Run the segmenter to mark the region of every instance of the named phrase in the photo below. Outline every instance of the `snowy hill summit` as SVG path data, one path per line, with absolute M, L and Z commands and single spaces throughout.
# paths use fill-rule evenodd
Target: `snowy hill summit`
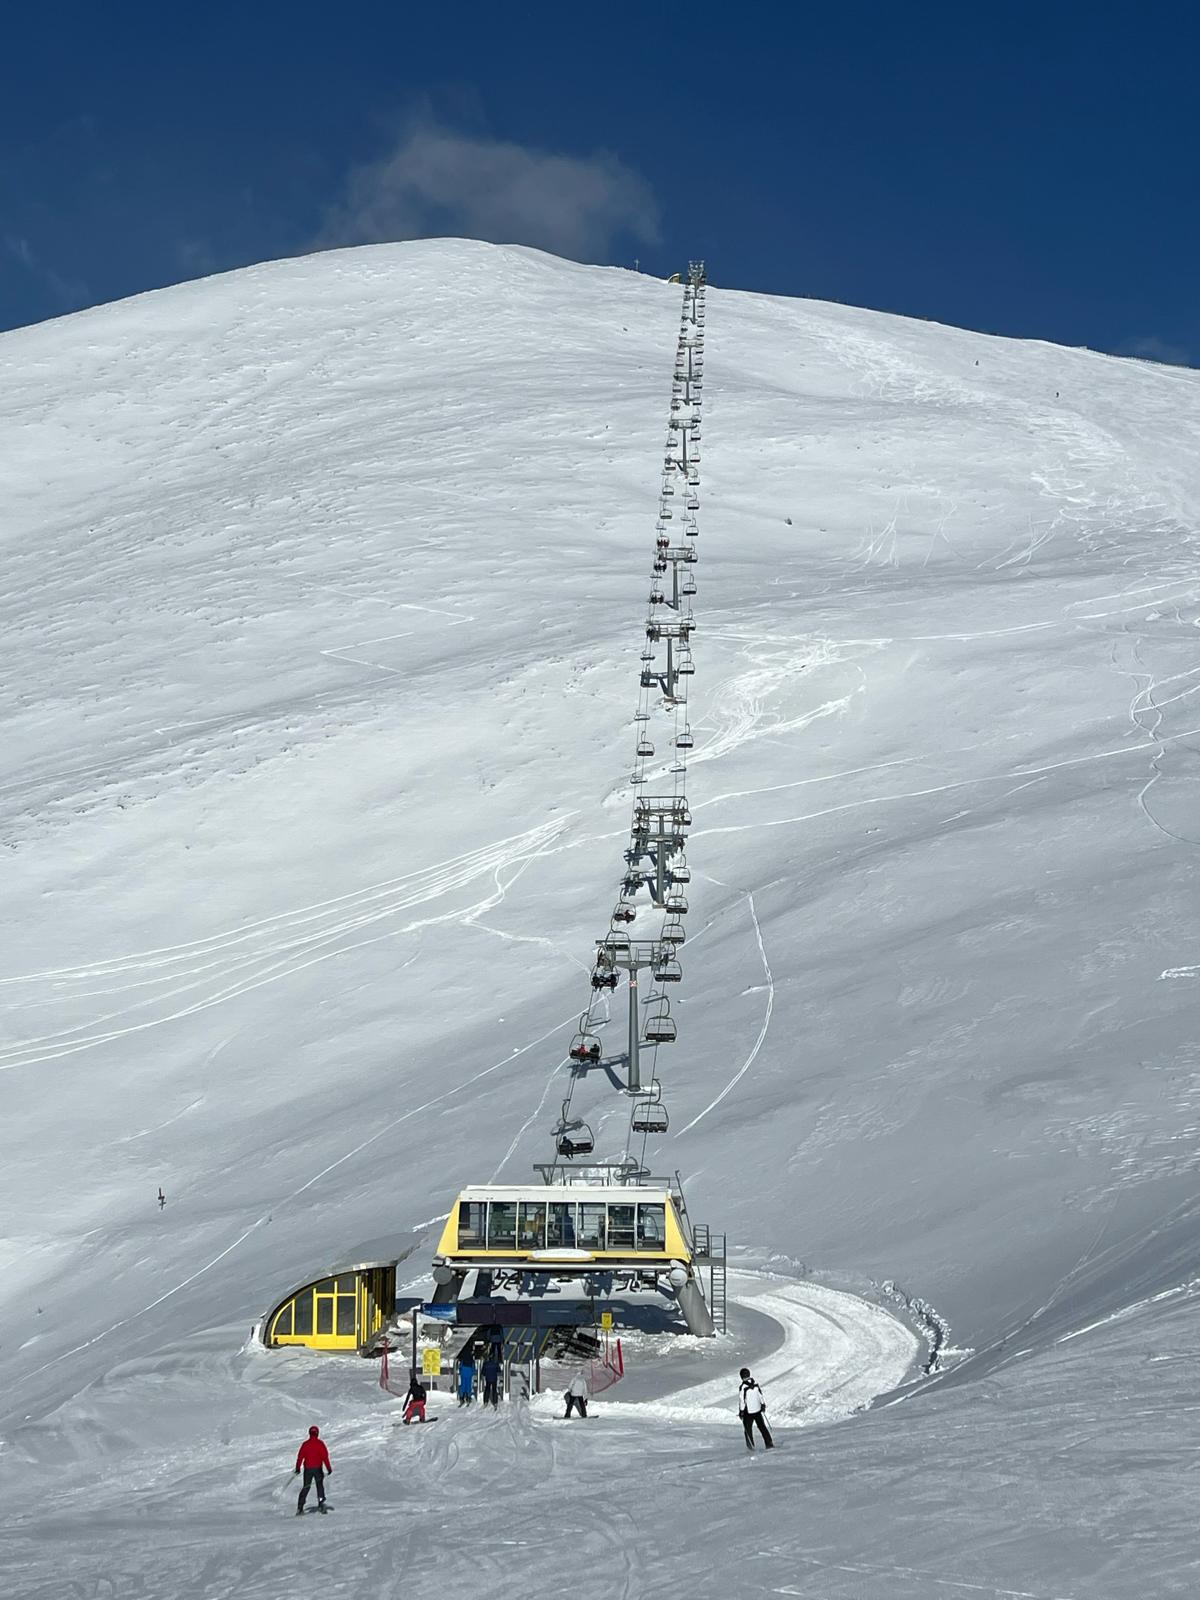
M 725 1228 L 742 1269 L 882 1301 L 950 1347 L 893 1399 L 835 1429 L 837 1380 L 788 1390 L 796 1449 L 757 1464 L 805 1514 L 793 1535 L 761 1488 L 732 1483 L 721 1431 L 661 1397 L 558 1435 L 536 1413 L 394 1437 L 368 1364 L 242 1348 L 272 1296 L 336 1261 L 416 1241 L 411 1288 L 420 1293 L 432 1226 L 465 1183 L 523 1180 L 548 1154 L 570 1032 L 621 873 L 632 716 L 679 297 L 676 285 L 519 249 L 443 240 L 333 252 L 209 278 L 0 337 L 3 959 L 0 976 L 0 1463 L 10 1510 L 0 1549 L 29 1600 L 102 1578 L 129 1594 L 277 1596 L 301 1573 L 351 1571 L 377 1594 L 464 1593 L 482 1548 L 493 1596 L 552 1593 L 562 1528 L 588 1553 L 578 1595 L 610 1595 L 614 1560 L 650 1570 L 666 1525 L 691 1544 L 697 1571 L 626 1584 L 627 1595 L 927 1595 L 930 1578 L 986 1593 L 1175 1594 L 1187 1523 L 1153 1465 L 1119 1453 L 1123 1506 L 1090 1506 L 1088 1541 L 1046 1444 L 1113 1439 L 1171 1461 L 1178 1362 L 1196 1352 L 1200 786 L 1200 374 L 800 300 L 711 288 L 690 775 L 692 908 L 657 1170 L 683 1172 L 691 1208 Z M 311 1411 L 346 1463 L 337 1517 L 263 1531 Z M 586 1110 L 601 1154 L 620 1154 L 628 1103 L 589 1077 Z M 585 1515 L 599 1469 L 656 1514 L 634 1528 L 616 1506 Z M 497 1488 L 461 1550 L 428 1530 L 469 1514 L 472 1474 Z M 713 1382 L 740 1364 L 733 1336 L 697 1356 Z M 934 1527 L 908 1486 L 923 1475 L 950 1516 Z M 1120 1516 L 1154 1533 L 1134 1562 Z M 546 1520 L 513 1520 L 533 1493 Z

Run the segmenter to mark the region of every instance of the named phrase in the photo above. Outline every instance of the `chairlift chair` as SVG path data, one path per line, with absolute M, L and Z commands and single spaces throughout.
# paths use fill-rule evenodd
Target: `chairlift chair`
M 673 884 L 685 884 L 690 883 L 692 874 L 689 866 L 683 862 L 669 866 L 668 873 Z
M 646 1020 L 645 1039 L 652 1044 L 661 1044 L 675 1042 L 678 1033 L 674 1019 L 670 1016 L 668 1003 L 665 999 L 659 1003 L 657 1012 Z
M 670 916 L 681 917 L 687 914 L 689 909 L 688 901 L 682 894 L 668 893 L 664 901 L 664 909 Z
M 676 919 L 666 922 L 663 927 L 660 936 L 661 941 L 665 944 L 676 946 L 681 944 L 685 941 L 686 935 L 683 924 Z
M 575 1037 L 569 1049 L 569 1057 L 572 1061 L 597 1063 L 601 1058 L 602 1051 L 600 1042 L 596 1036 L 587 1032 L 580 1032 Z
M 680 591 L 683 596 L 694 596 L 697 592 L 697 583 L 695 577 L 690 574 L 686 574 L 682 581 Z
M 678 983 L 682 978 L 682 969 L 680 963 L 673 957 L 661 957 L 653 970 L 654 980 L 659 984 Z
M 634 908 L 622 903 L 613 911 L 612 921 L 626 924 L 631 923 L 636 920 L 636 912 Z
M 615 991 L 618 983 L 618 973 L 597 966 L 593 971 L 591 977 L 592 989 L 599 990 L 607 988 Z
M 655 574 L 660 576 L 666 573 L 668 569 L 668 562 L 660 556 L 654 563 L 652 569 Z
M 556 1131 L 556 1149 L 558 1154 L 568 1159 L 592 1153 L 594 1149 L 594 1136 L 590 1127 L 579 1118 L 568 1120 L 564 1117 Z
M 675 671 L 681 676 L 688 676 L 696 674 L 694 664 L 689 657 L 677 664 Z
M 638 742 L 636 749 L 637 758 L 643 759 L 653 756 L 654 752 L 654 746 L 648 739 L 644 739 Z
M 646 1099 L 635 1104 L 631 1120 L 631 1131 L 635 1133 L 658 1134 L 666 1133 L 669 1126 L 669 1117 L 665 1106 L 655 1099 Z

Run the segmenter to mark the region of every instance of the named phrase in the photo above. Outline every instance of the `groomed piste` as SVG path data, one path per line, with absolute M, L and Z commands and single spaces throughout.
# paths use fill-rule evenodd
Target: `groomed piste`
M 3 923 L 0 1158 L 0 1566 L 20 1600 L 111 1594 L 263 1600 L 316 1584 L 389 1594 L 723 1597 L 759 1593 L 884 1600 L 933 1594 L 1103 1600 L 1167 1593 L 1191 1560 L 1189 1373 L 1194 1365 L 1192 752 L 1200 402 L 1194 374 L 831 306 L 706 288 L 702 564 L 686 703 L 655 731 L 628 721 L 644 667 L 658 716 L 668 635 L 692 605 L 685 578 L 648 609 L 644 565 L 660 506 L 663 413 L 683 286 L 465 241 L 426 241 L 280 261 L 0 337 Z M 255 1346 L 251 1322 L 302 1285 L 341 1318 L 341 1271 L 395 1272 L 398 1303 L 431 1303 L 433 1257 L 459 1193 L 524 1186 L 535 1166 L 626 1160 L 683 1184 L 688 1214 L 729 1238 L 726 1335 L 625 1328 L 625 1372 L 582 1422 L 560 1423 L 558 1392 L 408 1430 L 358 1354 Z M 666 925 L 668 891 L 685 899 L 682 981 L 639 1010 L 641 1095 L 629 1095 L 628 992 L 591 988 L 598 942 Z M 646 797 L 676 795 L 671 765 L 687 763 L 687 856 L 626 863 L 637 829 L 630 739 Z M 295 1447 L 316 1421 L 335 1461 L 334 1516 L 293 1517 Z M 733 1411 L 740 1363 L 761 1378 L 783 1449 L 749 1457 Z M 578 1117 L 592 1151 L 558 1149 Z

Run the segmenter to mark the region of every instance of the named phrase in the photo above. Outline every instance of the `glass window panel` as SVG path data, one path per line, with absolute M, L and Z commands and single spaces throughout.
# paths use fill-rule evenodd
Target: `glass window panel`
M 606 1205 L 602 1202 L 583 1202 L 580 1207 L 580 1222 L 578 1242 L 581 1247 L 588 1249 L 603 1249 Z
M 484 1247 L 486 1240 L 485 1230 L 486 1224 L 486 1202 L 460 1202 L 459 1215 L 459 1248 Z
M 546 1202 L 526 1202 L 520 1202 L 518 1233 L 518 1244 L 522 1250 L 538 1250 L 544 1247 L 546 1224 Z
M 512 1202 L 491 1201 L 489 1205 L 488 1230 L 488 1248 L 512 1249 L 515 1241 L 517 1203 Z
M 633 1204 L 611 1204 L 608 1209 L 608 1249 L 633 1249 L 635 1244 L 635 1208 Z
M 338 1294 L 353 1294 L 357 1292 L 357 1274 L 342 1274 L 336 1280 L 336 1286 Z
M 295 1312 L 294 1333 L 298 1336 L 311 1336 L 313 1329 L 313 1296 L 311 1291 L 307 1291 L 302 1295 L 297 1297 L 295 1301 Z
M 547 1245 L 552 1248 L 557 1247 L 574 1248 L 576 1243 L 575 1217 L 576 1209 L 574 1202 L 553 1202 L 548 1207 Z
M 638 1248 L 643 1249 L 661 1251 L 665 1249 L 665 1204 L 641 1203 L 638 1207 Z
M 290 1301 L 276 1316 L 273 1329 L 273 1337 L 291 1336 L 293 1331 L 293 1315 L 294 1305 Z
M 321 1295 L 316 1298 L 316 1331 L 318 1335 L 328 1335 L 333 1333 L 333 1300 L 331 1296 Z
M 354 1336 L 356 1332 L 356 1296 L 338 1295 L 336 1303 L 336 1330 L 339 1335 Z
M 335 1283 L 333 1278 L 328 1278 L 317 1283 L 313 1286 L 313 1292 L 319 1294 L 332 1294 L 334 1291 Z

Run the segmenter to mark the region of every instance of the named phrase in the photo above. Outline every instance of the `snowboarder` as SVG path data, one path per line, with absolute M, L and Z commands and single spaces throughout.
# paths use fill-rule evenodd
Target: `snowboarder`
M 497 1408 L 499 1399 L 498 1388 L 501 1372 L 501 1363 L 494 1346 L 488 1352 L 480 1368 L 483 1386 L 482 1403 Z
M 318 1502 L 318 1510 L 324 1512 L 325 1506 L 324 1475 L 333 1471 L 326 1444 L 319 1438 L 319 1428 L 313 1424 L 309 1430 L 309 1436 L 301 1445 L 296 1458 L 295 1474 L 299 1476 L 303 1469 L 303 1483 L 299 1496 L 296 1515 L 303 1515 L 310 1487 L 315 1483 Z
M 747 1449 L 754 1451 L 753 1429 L 756 1424 L 768 1450 L 774 1448 L 774 1441 L 765 1420 L 766 1403 L 761 1388 L 753 1378 L 748 1368 L 740 1368 L 739 1415 L 743 1424 Z
M 410 1382 L 406 1396 L 406 1403 L 403 1419 L 404 1425 L 409 1425 L 415 1417 L 422 1424 L 426 1421 L 425 1410 L 427 1392 L 414 1367 L 410 1375 Z
M 459 1359 L 458 1387 L 458 1398 L 460 1406 L 472 1404 L 474 1396 L 475 1367 L 473 1354 L 467 1349 Z
M 588 1383 L 581 1369 L 572 1380 L 565 1394 L 566 1406 L 565 1419 L 572 1417 L 573 1409 L 577 1408 L 581 1417 L 586 1419 L 587 1415 Z

